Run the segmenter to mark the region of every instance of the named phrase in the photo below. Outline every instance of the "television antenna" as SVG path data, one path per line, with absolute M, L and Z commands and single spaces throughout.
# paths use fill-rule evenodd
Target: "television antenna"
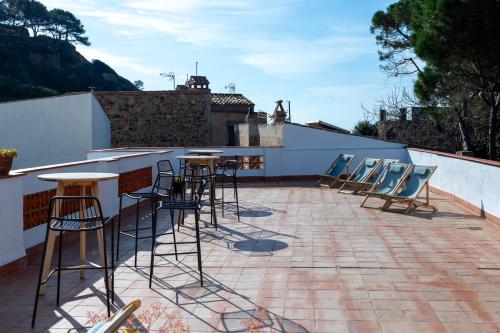
M 176 87 L 175 80 L 175 76 L 174 72 L 170 72 L 168 73 L 160 73 L 160 76 L 168 78 L 173 81 L 173 88 L 175 91 Z
M 225 85 L 225 89 L 227 89 L 229 93 L 235 93 L 236 88 L 235 83 L 231 82 L 232 83 L 229 83 Z

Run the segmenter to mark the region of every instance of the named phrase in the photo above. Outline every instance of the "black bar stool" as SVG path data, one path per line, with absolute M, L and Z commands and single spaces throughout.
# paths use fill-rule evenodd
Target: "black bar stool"
M 135 242 L 134 251 L 134 267 L 137 267 L 137 259 L 138 243 L 139 239 L 152 238 L 152 234 L 140 236 L 138 231 L 152 229 L 153 221 L 156 217 L 156 209 L 155 205 L 157 201 L 170 197 L 172 192 L 172 184 L 174 175 L 168 172 L 164 173 L 160 172 L 157 176 L 154 184 L 150 192 L 138 192 L 124 193 L 120 196 L 118 220 L 117 249 L 116 257 L 117 261 L 119 257 L 120 241 L 120 234 L 129 237 L 134 238 Z M 121 230 L 121 219 L 123 200 L 125 198 L 135 200 L 136 212 L 136 216 L 135 227 L 131 229 Z M 150 212 L 152 221 L 151 226 L 139 227 L 139 219 L 140 203 L 149 199 L 150 207 Z M 172 229 L 173 227 L 173 221 L 172 223 Z
M 184 182 L 184 187 L 181 193 L 181 201 L 185 200 L 188 188 L 190 191 L 190 200 L 192 200 L 194 195 L 196 192 L 195 190 L 196 186 L 194 182 L 188 179 L 196 179 L 196 177 L 200 177 L 204 178 L 207 182 L 204 192 L 202 193 L 202 197 L 208 194 L 209 197 L 208 200 L 210 208 L 210 217 L 211 215 L 210 224 L 213 225 L 217 230 L 217 217 L 215 208 L 216 194 L 215 190 L 216 188 L 216 175 L 210 169 L 209 165 L 199 164 L 195 165 L 193 164 L 184 169 L 184 178 L 189 180 Z M 180 226 L 184 224 L 183 221 L 184 213 L 182 209 L 179 215 L 178 230 L 180 230 Z M 191 174 L 187 174 L 188 171 Z
M 167 198 L 159 198 L 158 209 L 169 209 L 171 221 L 174 220 L 175 211 L 179 211 L 179 214 L 185 210 L 192 210 L 195 215 L 195 241 L 176 242 L 174 229 L 172 226 L 173 242 L 160 242 L 156 240 L 157 234 L 157 218 L 153 219 L 153 239 L 151 251 L 149 285 L 150 289 L 152 286 L 152 282 L 154 267 L 154 256 L 166 256 L 175 255 L 178 261 L 178 254 L 197 254 L 198 260 L 198 267 L 201 286 L 203 286 L 203 278 L 201 257 L 200 234 L 199 226 L 200 214 L 202 206 L 202 199 L 207 183 L 207 179 L 203 176 L 185 176 L 184 181 L 187 188 L 194 189 L 194 193 L 189 193 L 191 194 L 177 201 L 175 197 L 171 196 Z M 159 245 L 172 245 L 173 243 L 175 251 L 174 253 L 157 253 L 155 248 Z M 182 252 L 177 252 L 177 246 L 184 244 L 196 244 L 196 251 Z M 164 174 L 160 177 L 173 177 L 168 175 Z
M 95 269 L 103 270 L 105 283 L 107 312 L 109 318 L 110 315 L 110 293 L 113 293 L 113 283 L 110 289 L 108 269 L 112 270 L 111 271 L 112 280 L 114 275 L 114 263 L 113 256 L 114 246 L 113 233 L 114 235 L 113 224 L 111 222 L 111 267 L 108 266 L 108 259 L 106 247 L 106 226 L 112 218 L 104 218 L 99 200 L 95 197 L 89 196 L 56 196 L 51 199 L 49 205 L 47 226 L 43 253 L 37 287 L 33 313 L 31 326 L 34 327 L 36 319 L 37 310 L 41 286 L 47 283 L 53 274 L 57 273 L 57 292 L 56 305 L 60 306 L 60 294 L 61 272 L 68 270 Z M 99 248 L 102 262 L 98 265 L 90 262 L 84 265 L 68 266 L 62 266 L 63 236 L 65 232 L 89 232 L 96 231 Z M 43 270 L 43 265 L 47 251 L 47 244 L 50 237 L 59 236 L 58 243 L 58 252 L 57 267 L 51 270 L 46 278 L 42 280 Z
M 239 168 L 239 157 L 234 155 L 234 158 L 226 160 L 219 164 L 217 170 L 216 175 L 217 179 L 216 186 L 221 189 L 222 193 L 221 200 L 222 212 L 222 216 L 224 216 L 224 210 L 225 204 L 229 204 L 236 203 L 238 221 L 240 221 L 239 201 L 238 196 L 237 171 Z M 225 201 L 224 190 L 226 188 L 230 188 L 233 187 L 233 197 L 234 201 Z M 231 185 L 226 184 L 225 179 L 230 177 Z

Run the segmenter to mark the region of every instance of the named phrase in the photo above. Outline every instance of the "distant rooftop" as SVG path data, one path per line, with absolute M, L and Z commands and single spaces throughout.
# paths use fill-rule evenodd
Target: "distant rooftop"
M 335 131 L 345 133 L 350 133 L 350 131 L 339 127 L 334 125 L 327 122 L 322 121 L 320 120 L 316 120 L 318 121 L 308 122 L 306 124 L 307 126 L 317 128 Z
M 241 94 L 229 93 L 212 93 L 212 104 L 219 105 L 243 105 L 254 106 L 254 103 L 250 100 Z

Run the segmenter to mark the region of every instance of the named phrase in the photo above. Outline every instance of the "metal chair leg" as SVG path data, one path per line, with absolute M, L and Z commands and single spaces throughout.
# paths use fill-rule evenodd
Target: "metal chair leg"
M 201 250 L 200 233 L 199 226 L 200 212 L 197 210 L 195 210 L 195 221 L 196 241 L 197 247 L 198 267 L 199 273 L 201 286 L 203 286 L 203 275 L 202 271 Z
M 175 233 L 174 218 L 174 214 L 175 216 L 173 209 L 168 209 L 170 210 L 171 222 L 172 231 L 174 246 L 175 256 L 177 262 L 178 260 L 178 256 L 177 245 Z
M 239 202 L 238 191 L 237 182 L 235 178 L 234 183 L 234 190 L 236 203 L 237 209 L 237 215 L 238 221 L 240 221 L 240 217 Z
M 114 294 L 114 276 L 115 268 L 114 249 L 114 236 L 115 232 L 114 227 L 114 217 L 111 221 L 111 270 L 112 268 L 111 275 L 111 300 L 113 304 L 115 303 Z
M 34 307 L 32 318 L 31 327 L 33 328 L 35 324 L 36 320 L 36 316 L 39 298 L 40 292 L 40 288 L 42 283 L 42 279 L 44 264 L 46 254 L 47 250 L 47 243 L 49 235 L 49 227 L 47 226 L 46 234 L 45 239 L 42 257 L 41 260 L 40 269 L 37 286 L 35 298 Z
M 104 269 L 104 279 L 106 294 L 106 295 L 107 314 L 109 318 L 111 314 L 110 299 L 110 286 L 108 272 L 108 260 L 106 246 L 106 240 L 105 225 L 103 225 L 101 230 L 99 232 L 103 233 L 102 234 L 101 241 L 103 242 L 102 246 L 104 254 L 103 256 L 104 260 L 102 264 Z
M 62 249 L 62 231 L 59 231 L 59 247 L 57 273 L 57 289 L 56 304 L 59 308 L 60 304 L 60 283 L 61 277 Z
M 122 205 L 123 197 L 120 197 L 119 205 L 118 220 L 118 227 L 117 240 L 116 259 L 117 261 L 119 258 L 120 238 L 121 228 L 121 219 Z
M 139 206 L 140 200 L 137 200 L 136 207 L 136 215 L 135 234 L 135 246 L 134 263 L 134 267 L 137 267 L 137 256 L 138 246 L 139 220 Z
M 156 237 L 157 223 L 156 216 L 155 216 L 152 221 L 152 239 L 151 246 L 150 263 L 149 282 L 149 288 L 152 288 L 152 281 L 154 266 L 154 255 L 156 244 Z

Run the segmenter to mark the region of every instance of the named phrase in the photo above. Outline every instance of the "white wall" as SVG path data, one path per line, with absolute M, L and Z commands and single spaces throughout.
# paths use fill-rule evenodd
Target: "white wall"
M 23 245 L 23 196 L 22 177 L 12 177 L 8 178 L 0 179 L 0 224 L 2 228 L 0 242 L 0 266 L 7 263 L 14 261 L 25 256 L 25 249 Z
M 17 148 L 19 156 L 14 161 L 13 169 L 82 160 L 86 158 L 86 151 L 91 149 L 104 148 L 110 147 L 110 131 L 109 122 L 103 111 L 95 105 L 96 101 L 90 93 L 79 94 L 4 103 L 0 103 L 0 147 Z
M 440 190 L 445 191 L 472 204 L 477 207 L 497 217 L 500 217 L 500 167 L 464 159 L 445 156 L 430 152 L 409 149 L 407 150 L 411 163 L 425 165 L 436 165 L 437 168 L 430 181 L 431 186 Z
M 298 125 L 285 123 L 285 131 L 284 136 L 285 140 L 284 150 L 282 154 L 282 171 L 283 175 L 311 175 L 325 172 L 335 158 L 341 153 L 356 154 L 355 160 L 351 163 L 351 168 L 355 168 L 364 158 L 369 157 L 375 158 L 398 159 L 402 162 L 407 162 L 408 158 L 405 148 L 405 144 L 349 134 L 335 132 Z

